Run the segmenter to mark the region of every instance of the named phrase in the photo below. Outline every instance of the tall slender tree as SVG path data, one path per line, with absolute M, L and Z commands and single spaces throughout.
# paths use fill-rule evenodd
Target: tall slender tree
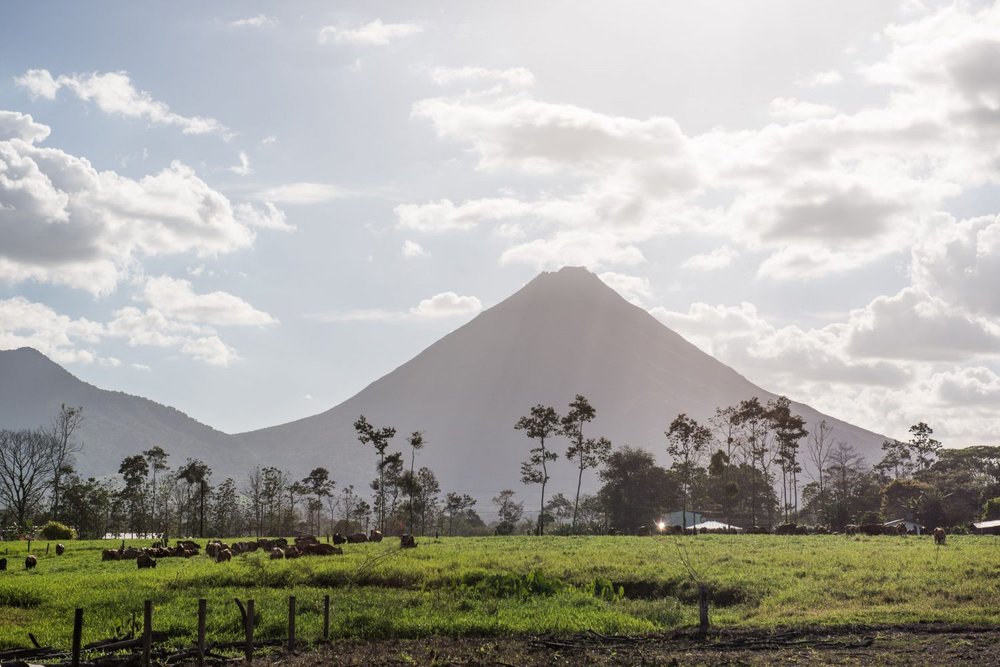
M 607 438 L 584 438 L 584 425 L 592 421 L 596 415 L 596 411 L 584 396 L 577 394 L 574 400 L 569 406 L 569 412 L 561 419 L 561 432 L 571 441 L 565 455 L 568 459 L 576 463 L 578 470 L 578 480 L 574 502 L 572 522 L 572 531 L 576 533 L 578 520 L 583 472 L 589 468 L 596 468 L 604 462 L 610 454 L 612 445 Z
M 82 450 L 82 445 L 73 440 L 76 431 L 84 421 L 83 406 L 73 407 L 62 403 L 58 414 L 54 417 L 47 432 L 51 440 L 49 447 L 50 460 L 49 465 L 52 477 L 51 485 L 52 517 L 57 520 L 61 518 L 60 506 L 63 477 L 73 473 L 74 456 Z
M 424 441 L 423 434 L 418 431 L 412 432 L 407 441 L 411 448 L 411 464 L 408 476 L 404 476 L 401 485 L 408 498 L 408 507 L 409 521 L 408 530 L 412 535 L 414 532 L 414 506 L 416 497 L 419 492 L 419 481 L 416 476 L 415 471 L 415 458 L 416 452 L 424 447 Z
M 531 414 L 520 418 L 515 425 L 515 429 L 524 430 L 530 439 L 539 441 L 538 447 L 532 448 L 529 453 L 529 457 L 521 464 L 522 482 L 526 484 L 541 484 L 540 506 L 537 532 L 540 537 L 544 532 L 545 496 L 545 488 L 549 478 L 547 464 L 558 459 L 557 454 L 546 449 L 545 440 L 558 433 L 560 418 L 557 412 L 551 407 L 539 404 L 531 408 Z
M 673 459 L 673 467 L 681 481 L 682 519 L 682 532 L 687 533 L 686 510 L 694 474 L 702 456 L 707 450 L 712 438 L 712 433 L 710 429 L 700 424 L 695 420 L 682 413 L 675 418 L 665 433 L 668 442 L 667 447 L 667 452 Z
M 364 445 L 372 445 L 379 456 L 378 469 L 379 477 L 378 482 L 379 504 L 379 529 L 385 533 L 385 489 L 384 476 L 386 451 L 390 440 L 396 435 L 396 429 L 392 427 L 377 428 L 368 422 L 364 415 L 360 415 L 359 419 L 355 421 L 354 426 L 359 441 Z
M 158 496 L 157 473 L 166 471 L 168 467 L 166 461 L 169 455 L 165 452 L 161 446 L 157 445 L 149 449 L 144 451 L 143 454 L 147 462 L 152 478 L 150 490 L 151 502 L 150 513 L 151 527 L 154 531 L 158 530 L 157 517 L 158 503 L 157 505 Z
M 210 467 L 200 460 L 188 458 L 183 467 L 178 471 L 177 479 L 185 481 L 189 487 L 196 485 L 199 510 L 199 537 L 204 538 L 205 518 L 207 498 L 210 489 L 208 481 L 212 472 Z

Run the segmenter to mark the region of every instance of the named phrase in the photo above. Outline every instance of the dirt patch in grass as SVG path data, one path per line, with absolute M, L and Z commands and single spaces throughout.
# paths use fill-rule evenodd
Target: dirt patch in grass
M 287 667 L 318 667 L 325 664 L 364 667 L 375 665 L 488 665 L 530 667 L 548 665 L 939 665 L 1000 665 L 1000 628 L 916 625 L 891 627 L 849 627 L 820 631 L 796 630 L 714 632 L 703 638 L 690 631 L 634 637 L 609 636 L 593 633 L 563 637 L 529 637 L 490 639 L 432 637 L 421 640 L 388 640 L 372 642 L 343 642 L 330 647 L 293 656 L 281 654 L 258 660 L 259 665 L 279 663 Z

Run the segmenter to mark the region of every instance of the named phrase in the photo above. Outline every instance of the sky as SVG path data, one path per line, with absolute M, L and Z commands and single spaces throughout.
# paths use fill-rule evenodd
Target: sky
M 866 428 L 905 440 L 909 425 L 925 420 L 946 445 L 982 444 L 1000 438 L 1000 4 L 854 1 L 573 2 L 85 3 L 9 2 L 0 4 L 0 350 L 32 345 L 87 382 L 159 400 L 228 433 L 255 429 L 314 414 L 335 405 L 524 285 L 540 271 L 585 265 L 625 297 L 759 385 Z

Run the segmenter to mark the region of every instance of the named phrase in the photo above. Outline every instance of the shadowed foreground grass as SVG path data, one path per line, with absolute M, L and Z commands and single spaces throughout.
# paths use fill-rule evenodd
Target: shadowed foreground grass
M 541 633 L 641 633 L 697 624 L 697 589 L 687 565 L 711 588 L 713 625 L 755 627 L 942 622 L 983 625 L 1000 623 L 1000 537 L 951 535 L 946 546 L 937 549 L 930 537 L 758 536 L 705 535 L 694 537 L 514 537 L 423 539 L 416 550 L 401 551 L 395 538 L 378 544 L 344 545 L 345 555 L 272 562 L 261 552 L 239 557 L 220 565 L 206 557 L 161 559 L 154 570 L 137 570 L 134 562 L 100 562 L 100 549 L 118 547 L 118 542 L 68 542 L 65 556 L 44 556 L 45 542 L 32 545 L 39 562 L 36 571 L 23 571 L 26 543 L 0 543 L 0 551 L 8 550 L 9 571 L 0 573 L 0 647 L 26 647 L 32 631 L 42 644 L 69 647 L 74 607 L 85 608 L 84 643 L 113 636 L 141 621 L 143 599 L 154 600 L 154 627 L 179 645 L 193 640 L 198 597 L 207 599 L 209 641 L 232 641 L 241 637 L 239 614 L 232 598 L 254 598 L 257 610 L 257 638 L 281 638 L 287 631 L 287 596 L 297 596 L 299 637 L 306 642 L 321 635 L 323 595 L 332 595 L 331 634 L 336 638 L 416 638 L 430 635 L 495 636 Z

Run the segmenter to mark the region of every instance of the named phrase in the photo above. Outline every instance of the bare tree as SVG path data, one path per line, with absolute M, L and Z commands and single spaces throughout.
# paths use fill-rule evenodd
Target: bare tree
M 52 450 L 55 445 L 49 433 L 43 430 L 24 430 L 18 431 L 0 430 L 0 499 L 14 513 L 18 526 L 23 528 L 31 513 L 40 505 L 51 482 L 53 459 Z
M 74 441 L 73 437 L 75 432 L 84 420 L 83 407 L 72 407 L 62 403 L 58 414 L 54 417 L 46 434 L 51 440 L 49 446 L 51 485 L 52 516 L 56 519 L 60 519 L 60 506 L 62 487 L 62 479 L 73 472 L 74 455 L 82 451 L 82 445 Z
M 826 506 L 824 473 L 828 466 L 833 444 L 833 427 L 827 424 L 826 420 L 821 420 L 818 424 L 814 424 L 809 438 L 806 443 L 808 456 L 816 471 L 814 479 L 819 484 L 819 495 L 821 507 Z

